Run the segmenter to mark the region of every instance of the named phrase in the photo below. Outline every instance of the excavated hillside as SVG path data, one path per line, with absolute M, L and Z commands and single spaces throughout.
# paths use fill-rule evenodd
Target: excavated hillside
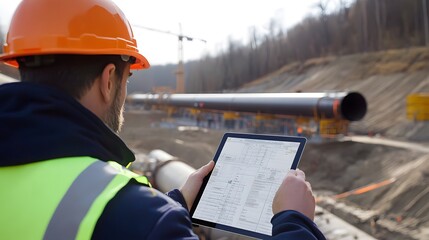
M 377 133 L 391 138 L 418 141 L 429 141 L 429 125 L 425 123 L 414 123 L 406 119 L 406 98 L 410 93 L 429 92 L 429 48 L 413 48 L 402 50 L 391 50 L 382 52 L 336 57 L 332 57 L 309 60 L 303 63 L 296 63 L 290 64 L 271 74 L 245 85 L 239 92 L 294 92 L 298 91 L 307 92 L 334 91 L 358 91 L 364 95 L 368 103 L 368 111 L 366 117 L 361 121 L 352 124 L 351 128 L 354 132 L 362 134 Z

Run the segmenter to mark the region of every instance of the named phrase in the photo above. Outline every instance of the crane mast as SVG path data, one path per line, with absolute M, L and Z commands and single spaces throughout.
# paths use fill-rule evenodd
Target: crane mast
M 208 42 L 205 40 L 200 38 L 196 38 L 182 34 L 182 27 L 180 23 L 179 24 L 179 33 L 176 33 L 168 31 L 153 28 L 137 25 L 132 25 L 135 27 L 143 29 L 160 33 L 162 33 L 175 36 L 178 38 L 178 63 L 176 71 L 176 93 L 185 93 L 185 82 L 184 61 L 183 40 L 189 41 L 198 40 L 205 43 Z

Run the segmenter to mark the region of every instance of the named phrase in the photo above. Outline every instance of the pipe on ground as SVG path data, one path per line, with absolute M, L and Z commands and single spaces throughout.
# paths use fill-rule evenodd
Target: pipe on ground
M 148 155 L 148 159 L 154 160 L 155 164 L 154 168 L 152 170 L 153 179 L 153 183 L 154 187 L 163 192 L 169 191 L 173 189 L 179 189 L 186 181 L 190 174 L 192 174 L 195 170 L 194 168 L 179 160 L 175 157 L 164 151 L 159 149 L 156 149 L 151 151 Z
M 14 82 L 20 81 L 16 79 L 0 73 L 0 84 Z
M 173 189 L 178 189 L 185 183 L 187 179 L 195 170 L 195 169 L 185 163 L 178 160 L 171 160 L 160 163 L 154 172 L 154 186 L 158 189 L 163 192 L 169 191 Z

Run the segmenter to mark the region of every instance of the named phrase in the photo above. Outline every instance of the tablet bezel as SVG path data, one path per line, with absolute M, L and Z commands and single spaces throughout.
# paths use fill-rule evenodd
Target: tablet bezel
M 229 132 L 224 134 L 215 155 L 214 159 L 215 165 L 222 151 L 226 141 L 229 137 L 236 138 L 252 139 L 261 140 L 267 140 L 289 142 L 295 142 L 299 143 L 299 146 L 292 164 L 291 169 L 296 169 L 298 165 L 300 160 L 307 140 L 305 137 L 276 135 L 256 134 L 236 133 Z M 201 187 L 195 199 L 192 207 L 190 213 L 192 223 L 208 227 L 222 230 L 232 232 L 239 234 L 257 238 L 264 238 L 272 236 L 260 233 L 242 229 L 225 225 L 194 218 L 192 217 L 194 213 L 209 180 L 212 172 L 210 172 L 204 179 Z

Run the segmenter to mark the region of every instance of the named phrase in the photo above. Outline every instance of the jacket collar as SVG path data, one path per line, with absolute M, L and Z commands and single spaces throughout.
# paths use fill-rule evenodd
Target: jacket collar
M 124 166 L 135 160 L 135 156 L 122 140 L 94 114 L 71 97 L 52 87 L 39 84 L 18 82 L 0 85 L 0 166 L 11 166 L 57 158 L 80 156 L 90 156 L 105 161 L 115 161 Z

